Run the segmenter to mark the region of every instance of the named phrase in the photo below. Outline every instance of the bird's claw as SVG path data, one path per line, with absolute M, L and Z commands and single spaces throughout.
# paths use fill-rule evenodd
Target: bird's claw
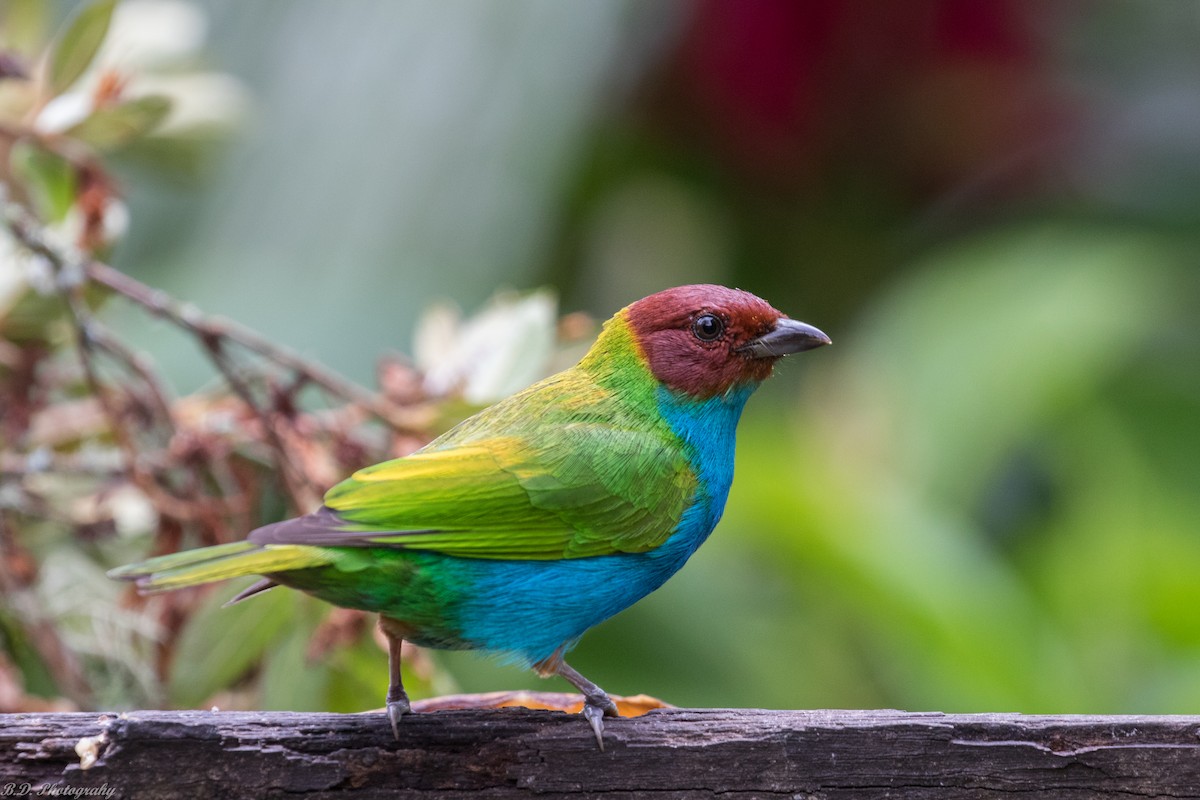
M 582 713 L 594 732 L 599 749 L 604 752 L 603 731 L 604 727 L 603 722 L 603 717 L 618 717 L 619 713 L 617 706 L 607 695 L 599 698 L 588 697 L 585 702 Z
M 386 711 L 395 739 L 399 740 L 399 730 L 398 726 L 401 719 L 405 714 L 410 713 L 411 709 L 408 698 L 405 696 L 398 699 L 388 699 L 386 706 Z

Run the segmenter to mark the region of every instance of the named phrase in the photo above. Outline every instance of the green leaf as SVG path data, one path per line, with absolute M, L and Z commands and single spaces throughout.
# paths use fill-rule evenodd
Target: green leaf
M 872 313 L 853 341 L 842 342 L 856 386 L 872 386 L 858 401 L 857 418 L 882 421 L 877 444 L 892 448 L 899 472 L 944 499 L 957 502 L 975 496 L 1014 441 L 1036 439 L 1038 423 L 1065 412 L 1128 361 L 1159 324 L 1171 293 L 1168 284 L 1170 254 L 1146 235 L 1114 229 L 1046 225 L 995 233 L 948 248 L 924 270 L 911 272 Z
M 328 711 L 325 697 L 330 679 L 330 666 L 326 663 L 308 663 L 306 652 L 315 627 L 311 624 L 302 624 L 294 627 L 283 641 L 266 654 L 261 682 L 260 707 L 269 710 L 307 711 Z
M 44 32 L 48 10 L 47 4 L 39 0 L 9 0 L 0 7 L 0 39 L 5 49 L 16 52 L 26 58 L 31 58 L 37 53 L 45 39 Z
M 367 625 L 356 643 L 350 646 L 338 649 L 327 658 L 330 678 L 326 692 L 326 710 L 341 713 L 351 713 L 378 708 L 384 705 L 388 682 L 388 655 L 374 640 L 374 625 Z M 432 695 L 428 682 L 413 674 L 406 662 L 403 666 L 403 681 L 410 698 L 420 698 Z
M 229 139 L 228 132 L 210 127 L 160 132 L 133 140 L 119 152 L 122 161 L 154 172 L 157 178 L 169 180 L 185 186 L 199 186 L 210 174 L 222 145 Z
M 24 622 L 9 609 L 0 609 L 0 650 L 18 669 L 24 684 L 23 689 L 30 694 L 42 697 L 55 697 L 61 695 L 61 689 L 55 685 L 49 668 L 35 647 Z
M 23 183 L 35 207 L 38 216 L 44 223 L 54 223 L 62 220 L 75 200 L 77 188 L 76 171 L 70 163 L 61 157 L 27 142 L 19 142 L 11 149 L 10 160 L 13 171 Z
M 84 73 L 95 57 L 105 39 L 117 0 L 100 0 L 81 9 L 68 24 L 55 43 L 51 52 L 49 78 L 52 95 L 57 96 L 66 90 Z
M 204 702 L 220 689 L 226 688 L 257 664 L 267 650 L 289 631 L 296 621 L 297 605 L 294 593 L 278 589 L 264 593 L 248 601 L 225 608 L 221 604 L 232 595 L 232 591 L 215 592 L 207 597 L 201 610 L 190 618 L 174 653 L 168 691 L 169 700 L 174 707 L 194 707 Z
M 67 131 L 68 135 L 87 143 L 99 150 L 114 150 L 154 130 L 170 114 L 171 100 L 165 96 L 152 95 L 134 99 L 113 107 L 98 109 L 86 119 Z
M 56 295 L 42 295 L 28 288 L 21 298 L 10 308 L 0 315 L 0 338 L 21 344 L 34 342 L 53 345 L 61 344 L 66 338 L 65 317 L 66 307 L 61 297 Z

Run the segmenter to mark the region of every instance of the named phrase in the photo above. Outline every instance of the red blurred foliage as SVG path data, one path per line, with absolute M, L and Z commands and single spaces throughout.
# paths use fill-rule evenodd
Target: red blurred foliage
M 804 183 L 823 170 L 852 160 L 934 189 L 1037 151 L 1053 137 L 1061 122 L 1062 90 L 1053 84 L 1047 43 L 1038 37 L 1047 6 L 1018 0 L 697 0 L 679 44 L 651 93 L 653 116 L 665 120 L 674 134 L 716 155 L 742 175 L 784 186 Z
M 817 134 L 827 89 L 824 85 L 829 63 L 836 57 L 836 34 L 841 22 L 843 0 L 813 0 L 804 3 L 769 0 L 742 2 L 707 0 L 698 4 L 688 33 L 684 38 L 678 57 L 684 92 L 696 103 L 697 110 L 724 149 L 751 168 L 782 165 L 804 157 Z

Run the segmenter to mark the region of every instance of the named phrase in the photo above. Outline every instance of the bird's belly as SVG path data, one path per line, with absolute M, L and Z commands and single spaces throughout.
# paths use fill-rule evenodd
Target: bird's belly
M 569 649 L 588 628 L 602 622 L 656 589 L 685 562 L 694 547 L 672 548 L 665 545 L 656 552 L 546 561 L 469 559 L 424 552 L 396 550 L 370 550 L 371 558 L 362 560 L 363 549 L 356 549 L 357 560 L 369 562 L 349 572 L 331 566 L 271 576 L 277 581 L 343 606 L 378 612 L 401 623 L 409 632 L 408 640 L 420 645 L 442 649 L 479 649 L 508 654 L 521 663 L 532 664 L 552 656 L 559 648 Z
M 681 566 L 646 554 L 617 554 L 571 560 L 485 562 L 461 559 L 453 566 L 468 575 L 473 589 L 460 605 L 459 621 L 463 637 L 479 648 L 515 654 L 519 660 L 534 663 L 550 657 L 560 648 L 569 649 L 586 630 L 620 612 L 660 586 Z

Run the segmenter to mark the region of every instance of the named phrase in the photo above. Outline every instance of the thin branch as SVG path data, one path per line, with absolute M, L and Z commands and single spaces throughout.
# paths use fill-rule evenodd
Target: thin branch
M 202 341 L 228 340 L 282 368 L 295 372 L 342 400 L 359 405 L 384 422 L 401 432 L 422 433 L 427 427 L 433 412 L 427 407 L 398 408 L 382 397 L 318 363 L 302 357 L 291 350 L 271 342 L 256 332 L 229 320 L 204 315 L 193 306 L 181 302 L 101 262 L 65 254 L 42 237 L 37 223 L 24 208 L 10 201 L 3 203 L 5 222 L 18 241 L 28 249 L 48 259 L 60 271 L 70 275 L 77 270 L 84 277 L 117 293 L 147 310 L 152 315 L 180 327 Z
M 197 510 L 188 510 L 184 502 L 163 492 L 156 478 L 141 467 L 134 438 L 124 414 L 101 379 L 94 360 L 96 351 L 103 351 L 140 378 L 148 391 L 154 413 L 174 432 L 173 410 L 166 390 L 146 360 L 109 333 L 92 315 L 81 293 L 88 281 L 103 286 L 192 335 L 231 389 L 257 419 L 286 492 L 297 510 L 304 511 L 314 507 L 320 498 L 309 477 L 293 465 L 286 438 L 279 429 L 280 415 L 256 400 L 250 386 L 230 361 L 229 345 L 235 345 L 259 356 L 274 367 L 293 373 L 283 400 L 290 404 L 290 395 L 310 383 L 354 407 L 360 407 L 398 431 L 419 434 L 428 428 L 433 412 L 429 406 L 398 407 L 385 396 L 371 392 L 317 363 L 307 360 L 236 323 L 203 315 L 199 311 L 65 245 L 49 240 L 36 220 L 18 203 L 3 201 L 3 218 L 16 240 L 32 252 L 46 259 L 55 271 L 59 288 L 74 322 L 84 379 L 107 419 L 113 435 L 127 459 L 129 472 L 135 483 L 153 497 L 160 510 L 181 520 L 197 520 Z
M 137 476 L 141 472 L 138 462 L 137 451 L 131 435 L 126 427 L 123 416 L 116 407 L 110 394 L 100 379 L 93 359 L 95 343 L 89 323 L 88 314 L 76 287 L 69 287 L 62 294 L 70 311 L 76 335 L 77 347 L 85 380 L 92 396 L 96 398 L 102 409 L 115 439 L 125 455 L 128 469 L 131 475 Z
M 153 406 L 159 418 L 167 427 L 168 431 L 173 433 L 175 428 L 173 413 L 167 390 L 155 372 L 142 354 L 132 350 L 89 315 L 86 321 L 88 339 L 92 344 L 106 352 L 139 377 L 149 391 Z
M 275 423 L 277 416 L 259 406 L 249 387 L 237 373 L 224 351 L 222 339 L 218 337 L 201 335 L 201 342 L 230 387 L 257 418 L 270 445 L 273 460 L 282 482 L 296 510 L 304 514 L 318 505 L 319 497 L 305 478 L 292 468 L 287 447 Z
M 293 371 L 342 400 L 359 405 L 392 427 L 404 432 L 423 432 L 427 427 L 431 414 L 427 408 L 401 409 L 389 403 L 383 398 L 320 364 L 304 358 L 289 349 L 273 343 L 252 330 L 229 320 L 202 315 L 195 307 L 179 302 L 164 292 L 154 289 L 100 262 L 92 261 L 84 267 L 87 277 L 143 307 L 153 315 L 181 327 L 203 342 L 229 340 L 279 366 Z
M 95 349 L 102 347 L 117 355 L 137 373 L 147 378 L 147 383 L 170 424 L 172 419 L 165 392 L 146 365 L 135 355 L 107 333 L 92 317 L 82 297 L 82 286 L 62 279 L 60 274 L 61 292 L 73 320 L 82 371 L 90 392 L 100 405 L 114 438 L 125 457 L 127 473 L 134 484 L 149 497 L 159 512 L 187 522 L 207 521 L 221 514 L 221 510 L 212 508 L 213 499 L 198 497 L 182 499 L 165 489 L 159 482 L 154 472 L 148 470 L 126 422 L 125 416 L 100 378 L 94 362 Z M 56 255 L 54 265 L 66 269 L 64 262 Z

